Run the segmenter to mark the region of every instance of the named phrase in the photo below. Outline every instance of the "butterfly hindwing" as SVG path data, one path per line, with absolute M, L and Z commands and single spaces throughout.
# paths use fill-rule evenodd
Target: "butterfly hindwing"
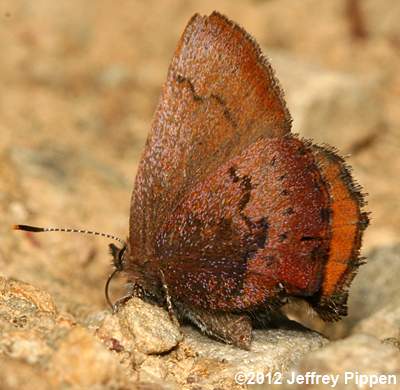
M 322 318 L 328 320 L 336 320 L 347 313 L 348 288 L 362 262 L 360 255 L 361 242 L 363 233 L 369 222 L 367 213 L 362 210 L 365 203 L 365 197 L 360 187 L 352 177 L 350 168 L 334 149 L 326 146 L 313 146 L 314 155 L 320 167 L 321 173 L 328 187 L 332 205 L 330 212 L 331 237 L 328 260 L 324 272 L 324 280 L 319 293 L 309 299 L 312 304 Z
M 235 157 L 224 164 L 205 180 L 196 184 L 172 213 L 156 238 L 156 253 L 157 263 L 163 270 L 172 298 L 189 306 L 215 310 L 247 310 L 267 304 L 281 294 L 308 296 L 318 291 L 322 283 L 321 276 L 328 254 L 330 227 L 324 213 L 330 206 L 329 195 L 314 158 L 310 144 L 292 136 L 277 138 L 261 138 Z

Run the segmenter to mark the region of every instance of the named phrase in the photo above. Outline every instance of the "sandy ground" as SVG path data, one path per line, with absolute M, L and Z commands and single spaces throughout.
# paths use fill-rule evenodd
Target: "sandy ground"
M 83 236 L 62 234 L 33 235 L 9 231 L 12 223 L 26 223 L 50 226 L 84 227 L 114 233 L 124 238 L 127 234 L 131 190 L 138 163 L 169 62 L 178 39 L 191 15 L 196 12 L 204 14 L 216 9 L 242 25 L 258 40 L 265 53 L 282 52 L 289 57 L 327 70 L 374 82 L 377 86 L 374 97 L 379 104 L 379 125 L 367 138 L 359 128 L 359 141 L 347 145 L 355 175 L 368 194 L 372 221 L 365 238 L 365 253 L 374 247 L 398 241 L 400 221 L 399 185 L 400 157 L 400 78 L 398 70 L 400 63 L 400 2 L 362 0 L 362 14 L 347 10 L 345 1 L 333 0 L 217 1 L 146 1 L 72 0 L 56 1 L 0 0 L 0 136 L 0 268 L 3 275 L 18 278 L 49 290 L 56 297 L 68 297 L 71 311 L 83 313 L 105 305 L 102 288 L 106 276 L 111 270 L 106 241 Z M 320 136 L 323 141 L 325 123 L 320 122 Z M 302 86 L 287 83 L 289 89 L 301 90 Z

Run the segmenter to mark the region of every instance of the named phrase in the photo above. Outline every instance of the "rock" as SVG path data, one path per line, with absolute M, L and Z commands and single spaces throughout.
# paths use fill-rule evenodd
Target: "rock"
M 107 312 L 104 316 L 101 322 L 96 330 L 96 335 L 107 345 L 109 349 L 118 352 L 126 351 L 130 353 L 135 350 L 135 344 L 134 339 L 129 333 L 126 337 L 122 332 L 118 316 Z
M 384 344 L 388 344 L 400 350 L 400 339 L 398 338 L 389 337 L 382 340 L 383 345 Z
M 53 383 L 58 384 L 66 384 L 70 386 L 79 386 L 85 388 L 102 385 L 111 388 L 118 388 L 118 386 L 127 386 L 131 381 L 128 377 L 129 370 L 120 364 L 118 356 L 109 350 L 92 334 L 86 329 L 77 325 L 59 342 L 56 350 L 49 364 L 49 370 Z
M 314 64 L 309 64 L 280 53 L 268 51 L 271 62 L 283 87 L 289 110 L 293 118 L 293 131 L 298 132 L 304 137 L 313 139 L 318 143 L 325 143 L 336 146 L 342 153 L 351 152 L 356 146 L 375 136 L 384 124 L 383 108 L 378 93 L 378 83 L 374 80 L 364 79 L 355 75 L 332 71 L 319 67 Z
M 396 297 L 397 299 L 393 302 L 385 306 L 367 318 L 359 322 L 353 329 L 353 334 L 362 333 L 372 335 L 383 341 L 384 339 L 393 338 L 400 339 L 400 297 Z
M 241 350 L 235 347 L 223 344 L 215 341 L 190 328 L 185 328 L 185 338 L 183 343 L 196 352 L 196 354 L 204 360 L 202 364 L 205 378 L 209 381 L 217 381 L 224 377 L 226 381 L 231 381 L 234 376 L 238 371 L 249 372 L 280 372 L 285 371 L 294 364 L 298 363 L 308 352 L 316 350 L 326 345 L 328 341 L 318 333 L 301 329 L 297 330 L 281 329 L 257 330 L 253 331 L 253 339 L 250 351 Z
M 209 339 L 190 327 L 192 344 L 186 342 L 180 343 L 182 336 L 180 330 L 170 319 L 166 311 L 135 298 L 131 299 L 114 315 L 107 311 L 92 313 L 87 322 L 79 325 L 73 316 L 67 313 L 60 313 L 49 294 L 26 283 L 14 280 L 1 279 L 0 298 L 0 360 L 8 359 L 10 367 L 15 360 L 15 366 L 21 365 L 28 367 L 23 372 L 32 370 L 43 374 L 52 387 L 58 387 L 62 385 L 72 386 L 108 388 L 113 387 L 172 389 L 179 388 L 189 382 L 202 384 L 204 388 L 216 385 L 223 389 L 237 388 L 233 382 L 232 375 L 235 366 L 229 357 L 233 348 Z M 283 344 L 279 343 L 283 353 L 291 353 L 289 349 L 282 348 Z M 22 376 L 15 383 L 23 385 L 25 380 Z M 257 361 L 257 337 L 255 338 L 256 351 L 253 357 Z M 215 354 L 204 354 L 211 348 Z M 240 355 L 249 351 L 235 350 Z M 193 344 L 195 337 L 199 337 L 197 343 Z M 4 381 L 9 382 L 10 378 L 5 376 Z M 270 351 L 266 350 L 264 358 Z M 200 355 L 197 348 L 203 351 Z
M 58 388 L 62 385 L 76 386 L 85 388 L 93 386 L 108 388 L 113 387 L 117 388 L 126 387 L 135 389 L 137 376 L 129 365 L 130 361 L 123 354 L 119 355 L 101 342 L 89 329 L 76 324 L 75 320 L 70 314 L 59 312 L 51 296 L 45 291 L 24 282 L 0 277 L 0 363 L 4 362 L 14 374 L 19 367 L 22 367 L 19 373 L 13 380 L 11 375 L 0 374 L 0 383 L 5 383 L 0 388 L 29 388 L 29 380 L 23 375 L 32 375 L 33 383 L 40 383 L 39 376 L 44 376 L 52 388 Z M 47 388 L 47 386 L 38 386 L 38 388 Z
M 2 278 L 0 276 L 0 300 L 7 302 L 10 307 L 14 307 L 16 309 L 20 309 L 29 307 L 33 312 L 39 312 L 51 315 L 55 315 L 57 311 L 55 304 L 52 298 L 48 293 L 22 281 Z
M 319 350 L 310 353 L 304 357 L 298 365 L 294 366 L 290 372 L 285 377 L 283 389 L 303 389 L 310 388 L 310 384 L 288 384 L 286 381 L 293 375 L 304 374 L 308 372 L 314 372 L 321 375 L 338 375 L 339 382 L 336 386 L 331 386 L 338 390 L 359 389 L 368 387 L 368 383 L 363 385 L 355 381 L 362 379 L 356 374 L 371 376 L 369 378 L 374 381 L 375 375 L 382 375 L 388 379 L 395 380 L 394 377 L 400 375 L 400 354 L 399 350 L 391 345 L 382 343 L 373 336 L 363 335 L 353 335 L 351 337 L 331 343 L 327 346 Z M 393 385 L 376 384 L 373 389 L 390 389 L 397 387 Z M 328 388 L 326 384 L 313 385 L 312 389 L 324 389 Z M 346 372 L 347 372 L 347 383 L 345 385 Z
M 164 381 L 168 374 L 166 365 L 164 361 L 160 357 L 156 356 L 148 356 L 145 360 L 140 366 L 139 375 L 139 380 L 142 382 L 149 382 L 151 383 Z
M 2 335 L 0 345 L 0 351 L 13 358 L 19 359 L 31 364 L 35 364 L 43 361 L 50 356 L 53 351 L 47 344 L 44 337 L 36 332 L 32 331 L 18 331 L 14 332 L 4 332 Z
M 29 284 L 19 281 L 0 277 L 0 352 L 12 357 L 34 364 L 45 360 L 51 354 L 52 350 L 49 346 L 46 339 L 49 334 L 55 329 L 57 320 L 57 310 L 51 297 L 48 293 Z
M 33 389 L 50 390 L 55 389 L 50 383 L 47 372 L 36 365 L 32 365 L 23 361 L 0 355 L 0 364 L 1 368 L 0 373 L 0 388 L 6 390 L 29 390 Z
M 379 247 L 370 252 L 367 256 L 367 263 L 360 267 L 359 271 L 352 284 L 349 297 L 349 316 L 343 320 L 349 329 L 360 321 L 365 319 L 389 305 L 394 301 L 400 302 L 400 285 L 398 281 L 398 276 L 400 272 L 400 244 L 395 246 Z
M 146 354 L 159 354 L 169 351 L 176 346 L 182 339 L 182 335 L 179 328 L 171 321 L 167 312 L 163 309 L 145 302 L 138 298 L 132 298 L 118 311 L 118 316 L 122 334 L 128 339 L 134 340 L 135 345 L 138 350 Z
M 281 329 L 255 330 L 251 350 L 247 351 L 215 341 L 204 335 L 197 329 L 188 326 L 180 327 L 184 335 L 183 341 L 181 332 L 171 321 L 167 312 L 163 309 L 144 302 L 137 298 L 132 298 L 114 315 L 106 315 L 96 333 L 106 344 L 111 350 L 129 353 L 132 360 L 137 368 L 139 380 L 154 383 L 161 382 L 168 386 L 183 386 L 189 383 L 193 386 L 198 386 L 205 389 L 210 388 L 233 389 L 240 388 L 234 381 L 234 374 L 240 370 L 270 372 L 286 370 L 292 365 L 298 362 L 307 352 L 320 348 L 328 342 L 318 333 L 299 327 L 295 329 Z

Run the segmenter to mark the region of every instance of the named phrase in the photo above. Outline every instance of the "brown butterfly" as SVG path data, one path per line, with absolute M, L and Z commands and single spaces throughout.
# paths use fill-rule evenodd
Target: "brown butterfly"
M 121 249 L 111 244 L 116 271 L 123 271 L 127 277 L 133 295 L 140 294 L 145 299 L 159 305 L 165 305 L 180 320 L 188 319 L 209 335 L 242 348 L 249 348 L 254 319 L 273 313 L 291 297 L 301 298 L 308 302 L 324 320 L 335 320 L 346 314 L 347 290 L 361 262 L 359 255 L 362 234 L 368 223 L 367 213 L 363 212 L 364 198 L 343 159 L 332 148 L 318 146 L 291 133 L 291 119 L 280 87 L 271 67 L 255 42 L 242 28 L 215 11 L 209 16 L 194 15 L 186 27 L 173 57 L 136 178 L 131 204 L 129 238 Z M 27 226 L 17 225 L 19 229 L 29 230 Z

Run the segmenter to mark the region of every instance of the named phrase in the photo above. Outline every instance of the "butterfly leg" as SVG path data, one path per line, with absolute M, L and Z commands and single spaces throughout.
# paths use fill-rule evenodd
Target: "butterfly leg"
M 115 314 L 117 313 L 122 306 L 124 306 L 127 301 L 133 297 L 134 296 L 130 293 L 129 293 L 120 298 L 115 302 L 112 305 L 112 313 Z
M 200 309 L 189 309 L 178 306 L 179 313 L 199 327 L 201 331 L 215 338 L 228 344 L 232 344 L 243 349 L 249 350 L 252 337 L 252 326 L 250 318 L 246 315 L 220 312 L 212 312 Z
M 179 329 L 180 325 L 174 310 L 174 308 L 172 304 L 167 284 L 166 285 L 165 279 L 164 272 L 160 269 L 161 279 L 165 295 L 165 297 L 167 305 L 168 312 L 171 320 Z
M 147 300 L 148 297 L 146 297 L 145 293 L 142 288 L 138 285 L 129 283 L 127 286 L 128 288 L 128 292 L 111 305 L 111 307 L 113 314 L 117 313 L 121 307 L 125 305 L 127 301 L 134 297 L 137 297 L 143 300 Z

